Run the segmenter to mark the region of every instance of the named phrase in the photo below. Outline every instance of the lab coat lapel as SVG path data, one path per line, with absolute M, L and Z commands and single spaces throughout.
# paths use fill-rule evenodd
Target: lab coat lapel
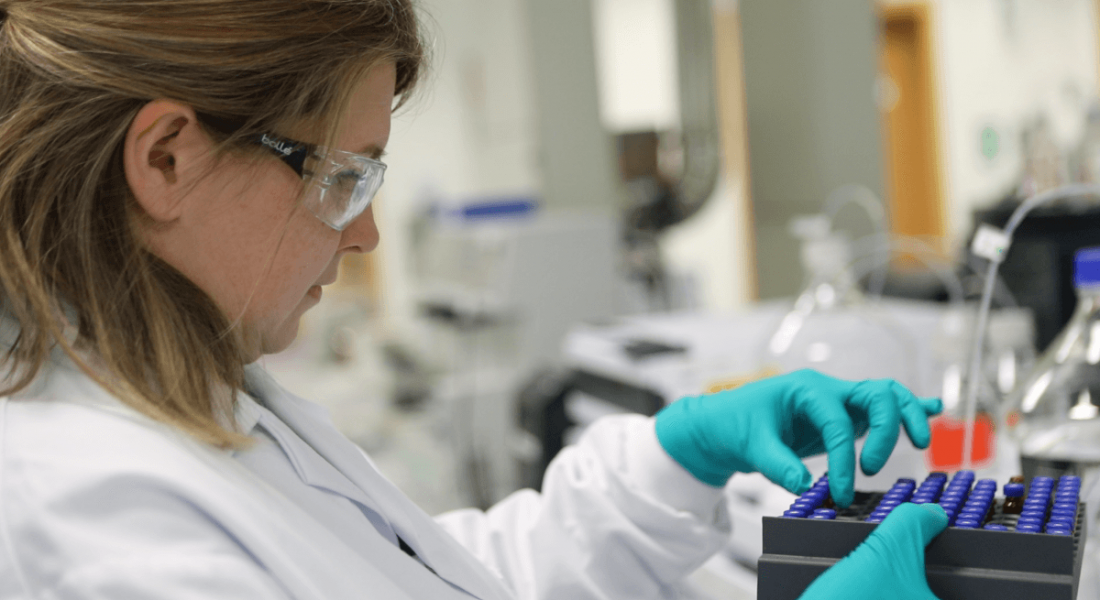
M 502 582 L 418 507 L 378 472 L 356 445 L 338 432 L 320 408 L 286 391 L 258 365 L 250 365 L 247 370 L 248 387 L 259 396 L 266 407 L 279 418 L 358 488 L 353 499 L 363 498 L 367 505 L 388 520 L 394 529 L 439 576 L 482 600 L 504 599 L 511 597 Z

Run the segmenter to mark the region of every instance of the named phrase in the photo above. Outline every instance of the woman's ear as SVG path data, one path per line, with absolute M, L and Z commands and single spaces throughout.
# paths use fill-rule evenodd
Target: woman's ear
M 192 182 L 190 178 L 200 171 L 197 163 L 208 154 L 210 143 L 198 124 L 193 109 L 185 105 L 165 100 L 156 100 L 145 105 L 138 113 L 127 132 L 124 149 L 124 168 L 128 184 L 138 204 L 148 216 L 158 223 L 168 223 L 179 218 L 186 206 L 186 192 Z

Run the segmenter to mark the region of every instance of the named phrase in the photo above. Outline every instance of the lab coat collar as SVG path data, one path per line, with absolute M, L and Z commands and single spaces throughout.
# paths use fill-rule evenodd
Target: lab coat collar
M 395 546 L 399 543 L 388 520 L 382 515 L 380 506 L 339 471 L 325 458 L 309 445 L 295 439 L 301 437 L 279 417 L 259 404 L 247 393 L 238 393 L 235 409 L 235 417 L 239 429 L 251 435 L 257 426 L 262 427 L 276 442 L 285 454 L 299 478 L 308 485 L 343 497 L 357 503 L 377 530 Z
M 257 364 L 246 366 L 246 388 L 260 399 L 265 407 L 298 435 L 356 487 L 350 499 L 362 498 L 369 507 L 385 517 L 396 532 L 441 578 L 483 600 L 509 598 L 510 594 L 499 579 L 438 525 L 377 471 L 358 447 L 337 431 L 325 410 L 288 392 Z M 332 482 L 319 471 L 311 471 L 305 474 L 315 481 Z

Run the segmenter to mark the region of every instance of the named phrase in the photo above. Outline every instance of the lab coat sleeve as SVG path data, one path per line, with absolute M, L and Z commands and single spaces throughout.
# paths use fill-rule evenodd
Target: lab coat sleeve
M 550 598 L 599 599 L 623 598 L 652 599 L 678 597 L 679 584 L 726 543 L 731 529 L 722 492 L 697 480 L 666 454 L 657 440 L 652 419 L 637 415 L 605 417 L 590 426 L 576 445 L 563 449 L 548 467 L 541 494 L 531 490 L 517 491 L 486 512 L 468 509 L 442 515 L 436 520 L 486 565 L 498 573 L 521 599 Z

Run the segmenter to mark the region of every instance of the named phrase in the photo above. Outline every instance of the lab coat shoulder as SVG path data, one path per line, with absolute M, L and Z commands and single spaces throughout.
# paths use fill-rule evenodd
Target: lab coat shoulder
M 652 419 L 635 414 L 602 418 L 589 428 L 578 443 L 561 451 L 547 469 L 541 494 L 528 489 L 513 494 L 485 512 L 464 510 L 443 514 L 436 520 L 484 563 L 509 581 L 518 598 L 531 599 L 557 596 L 596 599 L 625 598 L 678 598 L 678 584 L 723 546 L 731 530 L 722 491 L 698 481 L 666 454 L 657 440 Z
M 0 598 L 56 597 L 61 598 L 190 598 L 205 592 L 228 598 L 285 598 L 283 589 L 221 525 L 226 515 L 212 515 L 227 503 L 214 501 L 210 495 L 230 491 L 217 450 L 187 439 L 121 404 L 89 379 L 60 370 L 41 384 L 14 398 L 0 398 Z

